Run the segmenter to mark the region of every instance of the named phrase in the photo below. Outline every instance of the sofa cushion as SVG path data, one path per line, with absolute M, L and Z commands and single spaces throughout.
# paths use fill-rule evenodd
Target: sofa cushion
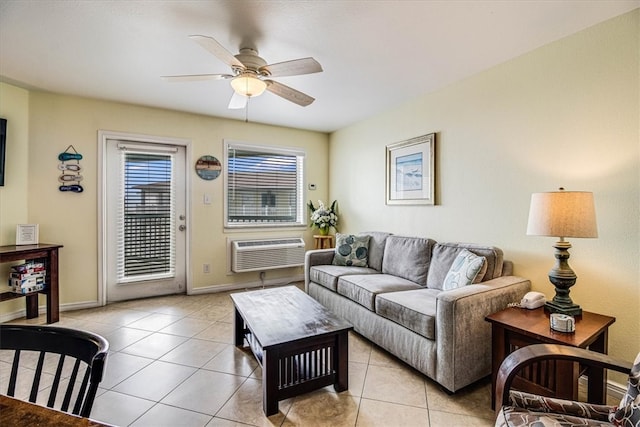
M 522 409 L 534 416 L 530 419 L 534 420 L 541 415 L 552 414 L 555 416 L 579 417 L 579 419 L 588 419 L 602 423 L 608 421 L 608 417 L 612 409 L 610 405 L 595 404 L 544 396 L 516 390 L 509 390 L 509 405 L 504 408 Z M 541 426 L 545 426 L 548 424 L 537 424 Z M 580 426 L 588 424 L 579 423 Z M 509 413 L 506 409 L 504 413 Z M 604 424 L 594 424 L 602 426 Z M 537 425 L 535 424 L 526 424 L 529 425 Z
M 443 290 L 449 290 L 468 285 L 472 283 L 477 283 L 481 280 L 476 281 L 478 276 L 483 277 L 486 272 L 486 260 L 483 256 L 478 256 L 463 248 L 456 257 L 447 274 L 443 283 Z M 484 268 L 485 272 L 481 273 Z
M 336 233 L 336 244 L 335 253 L 333 261 L 333 265 L 347 266 L 368 267 L 369 236 L 359 236 Z
M 367 275 L 350 275 L 339 277 L 337 285 L 337 293 L 359 304 L 372 311 L 375 311 L 375 303 L 376 295 L 387 292 L 415 289 L 422 289 L 419 285 L 411 281 L 395 276 L 383 274 L 369 274 Z
M 421 288 L 421 289 L 379 294 L 376 298 L 376 313 L 394 322 L 399 324 L 416 333 L 431 340 L 435 340 L 435 330 L 436 304 L 437 296 L 441 291 L 433 289 L 429 289 Z
M 370 237 L 369 244 L 369 253 L 368 266 L 382 272 L 382 267 L 383 257 L 386 241 L 388 237 L 392 233 L 382 232 L 377 232 L 363 232 L 359 235 L 367 235 Z
M 309 277 L 310 281 L 314 282 L 335 292 L 337 288 L 337 284 L 339 277 L 346 275 L 357 274 L 357 275 L 372 274 L 379 274 L 379 272 L 370 268 L 362 267 L 353 267 L 330 265 L 318 265 L 310 268 L 309 273 Z
M 519 427 L 530 426 L 535 427 L 542 426 L 558 426 L 563 427 L 567 426 L 596 427 L 612 426 L 614 425 L 596 419 L 592 419 L 564 414 L 553 413 L 535 412 L 524 409 L 511 406 L 503 406 L 498 413 L 494 427 Z
M 487 266 L 487 270 L 482 278 L 479 277 L 475 280 L 486 281 L 501 276 L 503 261 L 503 254 L 502 250 L 496 247 L 461 243 L 436 243 L 433 248 L 427 279 L 427 287 L 434 289 L 442 289 L 445 278 L 450 268 L 460 251 L 466 249 L 476 255 L 485 257 Z
M 422 286 L 426 286 L 427 282 L 427 275 L 429 268 L 431 258 L 431 254 L 435 241 L 425 238 L 394 236 L 387 237 L 382 266 L 382 273 L 397 276 L 411 281 Z

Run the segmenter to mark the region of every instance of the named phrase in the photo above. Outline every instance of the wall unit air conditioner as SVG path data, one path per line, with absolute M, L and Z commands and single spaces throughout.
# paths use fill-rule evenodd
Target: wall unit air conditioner
M 276 239 L 254 240 L 235 240 L 231 242 L 231 270 L 236 273 L 254 271 L 261 271 L 265 270 L 300 266 L 304 264 L 305 250 L 305 241 L 301 238 L 280 238 Z

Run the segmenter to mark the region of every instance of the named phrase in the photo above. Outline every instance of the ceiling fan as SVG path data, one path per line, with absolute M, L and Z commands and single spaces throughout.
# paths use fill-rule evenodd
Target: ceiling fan
M 245 107 L 249 98 L 259 96 L 266 90 L 287 100 L 302 106 L 310 105 L 316 99 L 308 95 L 269 78 L 299 75 L 323 72 L 321 65 L 314 59 L 309 57 L 272 64 L 267 64 L 265 60 L 259 56 L 257 50 L 250 48 L 241 48 L 239 54 L 234 55 L 213 38 L 200 35 L 191 35 L 190 38 L 219 59 L 231 67 L 231 74 L 209 74 L 162 76 L 163 79 L 172 82 L 231 79 L 230 83 L 234 91 L 228 107 L 232 109 L 241 109 Z

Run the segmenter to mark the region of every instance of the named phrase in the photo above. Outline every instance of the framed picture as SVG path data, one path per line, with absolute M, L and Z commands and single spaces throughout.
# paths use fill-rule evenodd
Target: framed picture
M 16 230 L 16 245 L 29 245 L 38 244 L 39 232 L 39 224 L 18 224 Z
M 434 183 L 435 149 L 435 132 L 386 146 L 386 202 L 389 206 L 393 204 L 416 205 L 435 205 Z

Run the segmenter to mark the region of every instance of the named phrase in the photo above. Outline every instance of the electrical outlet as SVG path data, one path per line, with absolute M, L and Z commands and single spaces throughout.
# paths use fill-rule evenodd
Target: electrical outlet
M 205 274 L 209 274 L 210 272 L 210 264 L 206 263 L 204 264 L 203 265 L 203 273 Z

